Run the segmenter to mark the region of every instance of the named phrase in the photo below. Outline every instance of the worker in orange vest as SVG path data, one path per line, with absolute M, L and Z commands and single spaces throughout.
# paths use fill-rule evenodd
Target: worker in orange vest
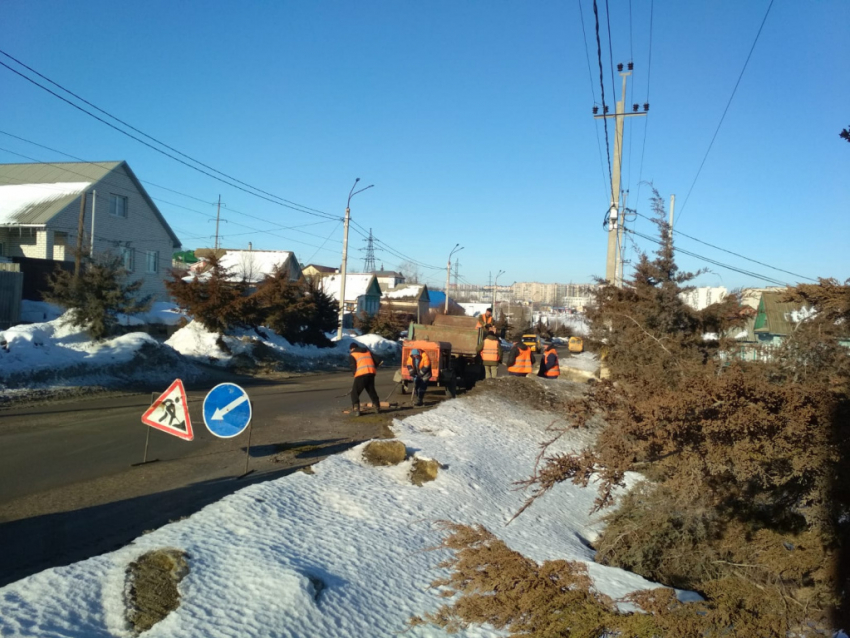
M 500 340 L 495 333 L 495 328 L 491 327 L 485 336 L 481 344 L 478 348 L 485 371 L 485 378 L 496 378 L 498 367 L 501 362 L 502 356 L 502 350 Z
M 491 328 L 495 329 L 495 325 L 494 320 L 492 314 L 492 308 L 487 308 L 484 314 L 479 315 L 477 322 L 477 328 L 483 328 L 486 332 Z
M 506 364 L 509 375 L 525 377 L 532 372 L 532 367 L 535 362 L 534 356 L 528 346 L 522 342 L 521 335 L 509 352 Z
M 550 379 L 558 378 L 560 374 L 558 353 L 551 343 L 546 346 L 544 351 L 539 370 L 537 376 Z
M 360 394 L 365 390 L 371 399 L 377 413 L 381 412 L 379 396 L 375 388 L 375 381 L 377 368 L 374 357 L 369 349 L 354 341 L 350 346 L 350 354 L 349 361 L 354 377 L 354 381 L 350 395 L 352 403 L 351 415 L 355 417 L 360 416 Z
M 424 397 L 428 383 L 432 376 L 432 372 L 430 359 L 427 353 L 415 348 L 411 350 L 406 362 L 406 366 L 409 374 L 414 381 L 414 405 L 422 406 L 424 402 Z

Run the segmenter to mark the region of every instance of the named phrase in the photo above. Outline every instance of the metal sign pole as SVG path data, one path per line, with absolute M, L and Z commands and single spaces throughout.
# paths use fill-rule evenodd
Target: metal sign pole
M 134 467 L 150 463 L 156 462 L 160 459 L 154 459 L 148 462 L 147 457 L 149 444 L 150 432 L 152 428 L 150 426 L 146 426 L 146 435 L 145 446 L 144 450 L 143 461 L 139 463 L 135 463 L 131 464 L 131 467 Z M 158 394 L 155 392 L 151 392 L 151 404 L 152 406 L 158 397 Z
M 251 469 L 249 472 L 250 449 L 251 445 L 252 429 L 252 422 L 249 422 L 248 427 L 248 439 L 246 451 L 245 471 L 241 476 L 237 477 L 237 480 L 245 477 L 254 472 Z M 253 401 L 250 402 L 251 408 L 253 414 Z

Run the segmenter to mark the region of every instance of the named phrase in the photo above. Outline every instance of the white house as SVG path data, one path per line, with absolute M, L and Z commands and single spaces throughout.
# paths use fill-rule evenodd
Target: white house
M 376 277 L 371 273 L 352 273 L 346 275 L 345 298 L 345 311 L 357 314 L 364 313 L 372 316 L 378 312 L 382 293 Z M 323 291 L 339 302 L 340 296 L 340 289 L 342 278 L 341 274 L 331 274 L 320 278 L 320 286 Z
M 44 289 L 44 273 L 52 271 L 56 263 L 73 262 L 79 234 L 81 201 L 83 199 L 83 245 L 96 256 L 100 253 L 110 252 L 121 257 L 131 280 L 143 280 L 140 294 L 162 299 L 167 297 L 164 282 L 171 268 L 172 254 L 182 244 L 125 161 L 103 162 L 0 164 L 0 254 L 20 264 L 25 276 L 25 290 Z M 42 281 L 27 281 L 27 275 L 37 273 Z
M 267 275 L 271 275 L 279 265 L 289 272 L 289 280 L 296 281 L 301 277 L 302 269 L 294 253 L 290 251 L 272 250 L 211 249 L 195 249 L 195 255 L 202 260 L 215 254 L 219 256 L 219 264 L 229 270 L 231 281 L 243 281 L 253 285 L 262 281 Z M 204 273 L 204 263 L 195 269 L 196 272 Z

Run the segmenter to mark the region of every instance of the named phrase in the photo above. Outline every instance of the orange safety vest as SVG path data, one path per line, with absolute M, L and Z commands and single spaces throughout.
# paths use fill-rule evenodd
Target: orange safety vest
M 530 349 L 526 348 L 525 350 L 519 348 L 515 362 L 512 366 L 508 367 L 508 372 L 522 374 L 529 374 L 532 372 L 531 353 Z
M 423 352 L 421 354 L 419 369 L 426 368 L 430 368 L 431 366 L 430 358 L 428 357 L 427 353 Z M 409 355 L 406 362 L 406 366 L 414 366 L 413 361 L 412 355 Z
M 351 354 L 356 360 L 356 370 L 354 376 L 356 377 L 368 374 L 376 374 L 376 367 L 370 352 L 360 352 L 352 351 Z
M 499 358 L 498 350 L 499 348 L 499 341 L 495 339 L 484 339 L 481 354 L 482 361 L 487 361 L 498 362 Z
M 490 327 L 494 326 L 494 321 L 492 316 L 488 317 L 485 315 L 480 315 L 478 318 L 477 327 L 486 329 Z
M 558 355 L 556 349 L 550 348 L 544 352 L 543 360 L 540 365 L 545 365 L 547 359 L 550 354 L 555 354 L 555 362 L 554 366 L 545 370 L 545 376 L 548 378 L 556 378 L 560 375 Z

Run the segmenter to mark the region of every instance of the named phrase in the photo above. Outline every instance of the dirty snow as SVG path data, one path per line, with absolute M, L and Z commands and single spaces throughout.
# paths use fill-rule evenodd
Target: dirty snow
M 125 570 L 141 553 L 170 546 L 188 552 L 190 571 L 180 586 L 181 606 L 144 635 L 149 638 L 264 636 L 353 638 L 404 635 L 413 638 L 447 636 L 443 631 L 426 625 L 404 632 L 408 618 L 435 610 L 443 601 L 429 583 L 443 574 L 437 564 L 448 556 L 444 550 L 425 551 L 441 542 L 438 520 L 483 524 L 513 548 L 535 560 L 562 559 L 585 561 L 597 590 L 616 598 L 653 584 L 629 572 L 593 563 L 593 551 L 587 545 L 602 529 L 599 520 L 588 515 L 596 490 L 564 483 L 507 526 L 527 495 L 515 490 L 514 482 L 529 476 L 541 441 L 549 438 L 553 414 L 537 412 L 488 394 L 443 403 L 435 410 L 394 422 L 393 429 L 412 455 L 436 459 L 444 465 L 436 481 L 417 487 L 408 481 L 411 459 L 396 467 L 370 467 L 361 460 L 362 445 L 314 465 L 315 475 L 301 473 L 244 488 L 192 516 L 142 536 L 122 549 L 64 567 L 50 569 L 0 589 L 0 635 L 74 637 L 131 636 L 124 623 Z M 559 444 L 562 450 L 580 448 L 589 442 L 589 432 L 577 432 Z M 471 637 L 505 636 L 487 627 L 472 627 L 456 635 Z M 319 581 L 324 585 L 318 593 L 313 583 Z

